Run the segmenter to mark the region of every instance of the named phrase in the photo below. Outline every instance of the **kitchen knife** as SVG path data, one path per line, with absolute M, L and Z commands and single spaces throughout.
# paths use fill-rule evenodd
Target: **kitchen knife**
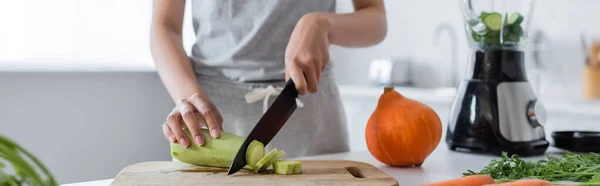
M 246 152 L 249 145 L 254 139 L 262 143 L 266 146 L 283 126 L 295 110 L 297 108 L 296 101 L 298 94 L 294 82 L 290 79 L 279 95 L 254 127 L 239 149 L 230 167 L 229 168 L 228 175 L 233 174 L 243 168 L 247 164 L 246 159 Z

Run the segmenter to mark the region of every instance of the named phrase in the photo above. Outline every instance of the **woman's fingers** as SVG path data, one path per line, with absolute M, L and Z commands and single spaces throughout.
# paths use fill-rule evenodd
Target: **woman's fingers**
M 200 146 L 204 144 L 204 140 L 202 131 L 201 126 L 199 121 L 201 118 L 196 117 L 194 106 L 185 100 L 182 100 L 179 105 L 179 112 L 180 112 L 183 119 L 192 136 L 192 138 L 196 144 Z
M 311 66 L 304 62 L 304 61 L 309 60 L 308 58 L 294 57 L 293 60 L 289 70 L 287 70 L 291 79 L 294 82 L 299 95 L 303 95 L 306 94 L 307 90 L 307 82 L 305 76 L 304 71 Z
M 162 129 L 163 129 L 163 133 L 165 137 L 169 142 L 174 143 L 176 140 L 174 135 L 172 131 L 171 131 L 169 126 L 168 123 L 164 123 L 166 124 L 163 124 Z
M 220 135 L 222 123 L 219 123 L 217 119 L 216 115 L 220 115 L 217 110 L 204 100 L 200 95 L 201 94 L 196 93 L 190 97 L 189 101 L 196 109 L 199 112 L 207 126 L 208 130 L 212 138 L 218 138 Z
M 215 114 L 216 119 L 217 123 L 218 125 L 219 123 L 219 127 L 220 131 L 224 131 L 223 124 L 223 120 L 222 116 L 214 104 L 211 104 L 211 108 L 214 110 L 217 110 L 217 112 L 214 112 Z
M 188 147 L 190 144 L 185 134 L 182 129 L 180 121 L 181 116 L 179 110 L 175 110 L 168 116 L 167 120 L 169 127 L 171 131 L 174 135 L 179 144 L 183 146 L 184 147 Z
M 304 74 L 306 79 L 307 91 L 310 93 L 316 93 L 317 91 L 317 87 L 318 83 L 317 76 L 318 70 L 313 67 L 314 68 L 308 68 L 304 70 Z

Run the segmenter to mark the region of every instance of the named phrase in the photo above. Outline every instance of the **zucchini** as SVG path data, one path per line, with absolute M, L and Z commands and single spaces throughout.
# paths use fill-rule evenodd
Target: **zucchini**
M 286 175 L 293 174 L 301 174 L 302 172 L 301 163 L 300 161 L 292 160 L 278 160 L 273 163 L 273 169 L 276 174 L 282 174 Z
M 247 165 L 249 165 L 251 166 L 253 170 L 257 170 L 261 167 L 257 167 L 256 165 L 259 161 L 262 157 L 263 158 L 265 150 L 264 151 L 264 146 L 262 143 L 255 140 L 249 144 L 246 154 L 246 159 Z
M 201 166 L 222 167 L 227 168 L 231 165 L 236 154 L 245 139 L 240 136 L 226 132 L 222 132 L 219 138 L 211 138 L 207 129 L 202 129 L 202 133 L 205 140 L 204 146 L 198 146 L 194 143 L 191 143 L 189 147 L 185 148 L 177 143 L 170 143 L 170 148 L 172 157 L 182 162 Z M 250 163 L 243 168 L 253 168 L 256 162 L 261 159 L 264 154 L 264 145 L 257 141 L 252 141 L 248 148 L 246 155 L 246 161 Z M 183 130 L 190 141 L 193 139 L 188 129 Z
M 277 150 L 275 149 L 273 149 L 268 153 L 261 159 L 257 162 L 254 168 L 255 172 L 257 172 L 267 163 L 277 154 Z
M 515 13 L 511 14 L 508 18 L 508 23 L 506 24 L 511 25 L 519 25 L 521 24 L 523 20 L 523 16 L 522 16 L 518 13 Z
M 281 150 L 282 151 L 279 151 L 265 164 L 259 169 L 264 170 L 265 170 L 269 168 L 274 162 L 278 160 L 285 155 L 285 151 Z
M 498 13 L 492 13 L 484 17 L 483 21 L 487 28 L 493 31 L 499 31 L 502 27 L 502 15 Z

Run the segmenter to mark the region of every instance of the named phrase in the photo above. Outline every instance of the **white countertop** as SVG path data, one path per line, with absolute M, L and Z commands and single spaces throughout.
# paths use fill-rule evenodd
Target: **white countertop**
M 396 179 L 401 186 L 418 186 L 423 184 L 441 181 L 456 178 L 462 176 L 462 173 L 468 170 L 478 171 L 490 163 L 490 161 L 500 157 L 491 155 L 475 154 L 456 152 L 448 150 L 446 143 L 442 141 L 436 150 L 428 158 L 421 167 L 403 168 L 387 166 L 379 162 L 367 151 L 342 153 L 299 158 L 297 159 L 312 160 L 348 160 L 366 162 L 380 169 Z M 102 180 L 87 182 L 68 184 L 63 186 L 109 186 L 113 179 Z M 545 155 L 533 157 L 523 158 L 524 159 L 534 161 L 544 158 L 549 155 L 560 155 L 562 151 L 554 148 L 549 148 Z

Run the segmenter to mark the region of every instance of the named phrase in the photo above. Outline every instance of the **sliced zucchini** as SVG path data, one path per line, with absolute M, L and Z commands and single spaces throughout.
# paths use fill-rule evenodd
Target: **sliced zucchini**
M 484 17 L 483 21 L 487 28 L 493 31 L 499 31 L 502 27 L 502 15 L 498 13 L 492 13 Z
M 265 170 L 269 168 L 274 162 L 278 160 L 285 155 L 285 153 L 282 149 L 281 151 L 279 151 L 266 163 L 259 169 L 264 170 Z
M 276 160 L 273 165 L 273 169 L 276 174 L 282 174 L 286 175 L 293 174 L 298 174 L 302 173 L 301 161 L 291 160 Z
M 523 20 L 523 16 L 518 13 L 515 13 L 511 14 L 508 18 L 508 23 L 506 24 L 513 25 L 519 25 L 521 24 Z
M 277 154 L 277 150 L 276 149 L 272 149 L 272 150 L 259 160 L 254 167 L 255 167 L 254 171 L 257 172 L 267 163 Z
M 249 165 L 251 166 L 253 170 L 257 170 L 260 167 L 256 167 L 256 163 L 262 158 L 264 157 L 264 146 L 261 142 L 254 140 L 249 145 L 247 149 L 246 155 L 246 159 L 247 165 Z

